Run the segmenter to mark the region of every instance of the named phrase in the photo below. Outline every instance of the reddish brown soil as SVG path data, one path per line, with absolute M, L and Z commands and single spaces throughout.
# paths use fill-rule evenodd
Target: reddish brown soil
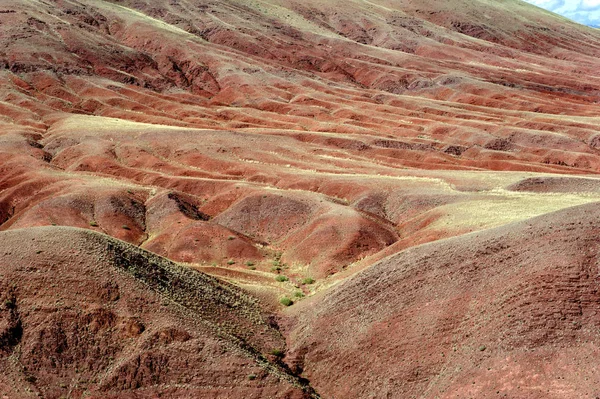
M 286 359 L 292 367 L 301 368 L 323 397 L 419 397 L 428 398 L 483 397 L 572 398 L 595 397 L 600 393 L 600 373 L 597 363 L 600 320 L 598 316 L 598 235 L 600 231 L 600 206 L 593 204 L 554 213 L 526 221 L 413 248 L 386 259 L 325 293 L 293 307 L 295 318 L 289 333 L 290 352 Z
M 570 177 L 537 177 L 525 179 L 507 187 L 508 190 L 548 193 L 584 192 L 596 192 L 600 191 L 600 185 L 598 185 L 598 181 L 594 179 L 590 179 Z
M 112 260 L 62 258 L 74 239 L 83 246 L 97 234 L 72 233 L 51 226 L 69 226 L 104 234 L 190 267 L 217 276 L 261 299 L 255 308 L 278 312 L 282 295 L 301 303 L 315 293 L 313 316 L 303 307 L 289 339 L 296 351 L 286 359 L 297 366 L 306 350 L 306 373 L 325 397 L 444 396 L 481 396 L 462 385 L 469 369 L 478 388 L 488 379 L 469 365 L 478 354 L 457 350 L 442 370 L 432 359 L 423 370 L 408 366 L 418 347 L 429 353 L 451 338 L 464 302 L 424 311 L 428 318 L 450 320 L 425 327 L 425 318 L 405 331 L 408 341 L 378 325 L 379 312 L 368 318 L 333 302 L 361 280 L 412 254 L 412 247 L 431 242 L 463 248 L 465 262 L 476 262 L 478 249 L 506 230 L 486 230 L 519 221 L 600 200 L 600 144 L 598 106 L 600 87 L 600 33 L 518 1 L 350 0 L 190 1 L 186 0 L 54 1 L 4 0 L 0 6 L 0 233 L 6 252 L 38 261 L 32 253 L 17 254 L 18 237 L 39 234 L 48 238 L 47 261 L 66 276 L 81 276 L 81 292 L 94 291 L 93 270 L 111 271 Z M 105 362 L 82 379 L 104 381 L 80 391 L 92 395 L 236 397 L 297 395 L 288 385 L 268 380 L 256 391 L 246 379 L 220 378 L 183 347 L 168 353 L 177 367 L 210 373 L 188 386 L 177 378 L 188 375 L 162 369 L 127 386 L 106 378 L 116 372 L 102 352 L 116 345 L 112 359 L 137 359 L 143 346 L 137 337 L 124 347 L 116 326 L 130 314 L 118 307 L 104 343 L 93 341 L 80 362 Z M 550 369 L 581 355 L 571 336 L 564 352 L 554 349 L 551 329 L 569 335 L 566 323 L 551 325 L 550 316 L 540 311 L 544 326 L 535 356 L 525 351 L 530 341 L 517 342 L 504 370 L 520 376 L 534 397 L 542 395 L 536 387 L 551 380 L 542 360 L 547 355 Z M 429 293 L 459 295 L 445 284 L 463 273 L 457 250 L 444 249 L 436 259 L 449 267 L 430 283 L 400 279 L 382 295 L 402 297 L 413 289 L 421 290 L 401 316 L 413 317 L 410 309 L 428 309 Z M 55 384 L 67 384 L 77 396 L 77 373 L 64 362 L 57 372 L 52 362 L 38 366 L 27 388 L 44 396 L 69 394 Z M 65 314 L 72 332 L 94 318 L 93 309 L 113 306 L 84 295 L 75 307 L 86 314 Z M 28 301 L 35 291 L 25 283 L 32 277 L 13 270 L 13 258 L 6 258 L 2 284 L 24 283 L 19 301 Z M 12 363 L 10 377 L 0 377 L 0 394 L 25 395 L 13 382 L 30 376 Z M 139 287 L 127 294 L 146 305 L 135 317 L 154 319 L 154 294 Z M 182 320 L 183 331 L 218 352 L 223 344 L 210 329 L 199 333 Z M 42 298 L 52 305 L 69 285 L 53 272 L 46 284 L 58 284 Z M 373 341 L 338 340 L 322 328 L 337 326 L 346 334 L 353 328 Z M 499 287 L 515 287 L 518 274 L 510 268 L 494 277 Z M 396 339 L 395 359 L 380 363 L 387 333 Z M 235 353 L 223 368 L 246 377 L 246 366 Z M 477 274 L 466 274 L 474 279 L 463 284 L 474 293 L 491 292 Z M 377 308 L 368 292 L 355 288 L 350 299 Z M 56 319 L 45 322 L 31 307 L 29 323 L 55 330 Z M 15 328 L 15 310 L 3 307 L 5 332 Z M 567 391 L 554 380 L 550 394 L 577 397 L 585 391 Z M 570 212 L 553 214 L 555 228 L 567 229 Z M 2 338 L 10 347 L 2 362 L 13 361 L 21 345 Z M 493 337 L 479 320 L 469 335 Z M 244 319 L 237 319 L 227 305 L 231 328 L 245 329 Z M 568 240 L 586 242 L 588 232 L 576 228 Z M 260 340 L 248 344 L 264 355 L 273 348 Z M 523 281 L 532 292 L 543 289 L 543 279 Z M 574 370 L 564 369 L 570 386 L 581 381 Z M 564 259 L 566 267 L 580 267 L 579 255 Z M 416 339 L 418 331 L 429 331 L 438 341 Z M 523 255 L 534 259 L 534 248 L 523 242 Z M 340 320 L 332 325 L 317 316 L 331 314 Z M 437 241 L 485 229 L 455 241 Z M 28 362 L 41 361 L 29 352 L 22 352 Z M 216 387 L 209 393 L 199 393 L 197 386 Z M 524 371 L 544 376 L 539 384 Z M 165 311 L 174 326 L 180 316 Z M 524 326 L 539 316 L 527 312 Z M 48 314 L 64 311 L 48 304 Z M 345 371 L 354 377 L 352 384 L 343 379 Z M 162 341 L 156 351 L 171 351 Z M 516 359 L 522 371 L 507 366 Z M 510 373 L 496 377 L 514 381 Z
M 310 388 L 285 369 L 271 353 L 275 349 L 284 350 L 284 342 L 272 319 L 262 311 L 259 303 L 241 290 L 106 236 L 77 229 L 58 227 L 46 227 L 0 232 L 0 365 L 3 371 L 0 376 L 0 393 L 13 397 L 106 397 L 123 398 L 168 396 L 181 398 L 198 397 L 214 398 L 267 397 L 294 398 L 309 397 Z
M 418 188 L 405 189 L 386 205 L 377 202 L 405 184 L 382 180 L 365 186 L 363 175 L 405 176 L 408 170 L 501 170 L 591 174 L 600 166 L 593 107 L 600 84 L 596 76 L 600 34 L 515 2 L 509 8 L 464 2 L 448 8 L 435 2 L 361 3 L 247 3 L 223 1 L 197 5 L 145 1 L 39 4 L 13 0 L 5 4 L 1 15 L 4 70 L 0 71 L 3 122 L 3 164 L 12 177 L 3 176 L 2 229 L 51 224 L 90 227 L 182 262 L 219 264 L 268 261 L 271 251 L 283 251 L 286 263 L 308 264 L 314 277 L 324 277 L 380 251 L 407 235 L 404 224 L 431 207 L 412 207 L 425 193 Z M 205 217 L 190 216 L 185 205 L 165 197 L 187 195 L 185 202 Z M 124 120 L 154 123 L 154 127 L 120 123 Z M 111 177 L 102 184 L 86 177 L 91 175 Z M 304 204 L 302 212 L 287 203 L 283 199 Z M 315 243 L 330 242 L 328 249 L 316 249 Z M 178 131 L 156 125 L 182 126 Z M 340 174 L 356 176 L 340 181 Z M 264 191 L 275 187 L 286 192 Z

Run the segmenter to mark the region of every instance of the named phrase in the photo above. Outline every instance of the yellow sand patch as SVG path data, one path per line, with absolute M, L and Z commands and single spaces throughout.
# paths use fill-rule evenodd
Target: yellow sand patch
M 480 199 L 442 206 L 435 209 L 435 212 L 445 214 L 427 228 L 437 230 L 464 230 L 468 229 L 477 230 L 491 228 L 517 221 L 527 219 L 574 206 L 600 201 L 600 195 L 596 194 L 520 193 L 512 192 L 501 189 L 496 189 L 489 192 L 483 192 Z
M 182 127 L 166 125 L 161 125 L 138 122 L 115 118 L 98 116 L 78 115 L 71 115 L 64 119 L 55 123 L 48 132 L 51 134 L 57 132 L 67 132 L 80 131 L 89 132 L 93 131 L 95 134 L 110 133 L 120 133 L 145 132 L 153 130 L 190 131 L 203 131 L 211 129 L 203 129 Z

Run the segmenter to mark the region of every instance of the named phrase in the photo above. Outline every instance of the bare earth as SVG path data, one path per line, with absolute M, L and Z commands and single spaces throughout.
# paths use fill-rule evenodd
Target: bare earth
M 600 398 L 597 235 L 600 206 L 600 33 L 519 1 L 347 0 L 210 0 L 35 1 L 4 0 L 0 7 L 0 398 L 42 397 L 361 398 Z

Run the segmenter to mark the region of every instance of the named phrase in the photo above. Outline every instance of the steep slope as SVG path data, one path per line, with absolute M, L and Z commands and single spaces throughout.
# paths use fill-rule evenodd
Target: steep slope
M 0 393 L 12 397 L 152 397 L 163 394 L 172 397 L 298 397 L 317 397 L 310 387 L 279 364 L 278 358 L 270 354 L 275 350 L 284 350 L 284 343 L 273 318 L 262 310 L 257 300 L 237 288 L 200 273 L 175 265 L 167 260 L 101 234 L 71 228 L 46 227 L 0 232 L 0 364 L 3 371 L 0 377 Z
M 409 249 L 384 260 L 326 292 L 293 308 L 294 321 L 289 327 L 290 353 L 285 361 L 304 374 L 325 397 L 335 398 L 350 397 L 370 398 L 403 397 L 434 398 L 481 397 L 573 398 L 594 397 L 600 389 L 600 371 L 597 366 L 599 330 L 598 307 L 598 265 L 600 222 L 600 205 L 594 204 L 576 207 L 482 232 L 470 234 Z

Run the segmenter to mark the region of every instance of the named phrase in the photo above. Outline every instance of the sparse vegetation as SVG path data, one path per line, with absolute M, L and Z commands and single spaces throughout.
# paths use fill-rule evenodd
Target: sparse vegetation
M 280 299 L 280 303 L 285 306 L 290 306 L 294 303 L 291 299 L 287 297 L 284 297 Z
M 278 349 L 273 349 L 271 352 L 271 354 L 277 357 L 282 357 L 284 356 L 284 352 L 282 350 Z
M 517 2 L 343 2 L 340 7 L 318 2 L 187 2 L 178 0 L 85 2 L 7 1 L 0 8 L 4 54 L 1 155 L 3 160 L 0 254 L 0 361 L 6 369 L 0 396 L 144 396 L 268 396 L 340 397 L 383 396 L 397 397 L 458 394 L 483 397 L 539 395 L 600 396 L 600 379 L 592 365 L 599 328 L 595 320 L 594 245 L 600 225 L 600 184 L 600 134 L 596 117 L 600 82 L 592 71 L 600 68 L 600 34 Z M 28 373 L 39 377 L 35 386 L 24 381 Z M 62 229 L 42 228 L 58 219 Z
M 278 273 L 286 267 L 286 266 L 281 260 L 281 258 L 283 254 L 281 251 L 277 251 L 273 254 L 274 258 L 271 262 L 272 266 L 270 270 L 274 272 Z
M 274 258 L 272 262 L 273 265 L 276 266 L 281 266 L 284 264 L 281 262 L 281 258 L 283 254 L 281 251 L 276 251 L 274 254 Z

